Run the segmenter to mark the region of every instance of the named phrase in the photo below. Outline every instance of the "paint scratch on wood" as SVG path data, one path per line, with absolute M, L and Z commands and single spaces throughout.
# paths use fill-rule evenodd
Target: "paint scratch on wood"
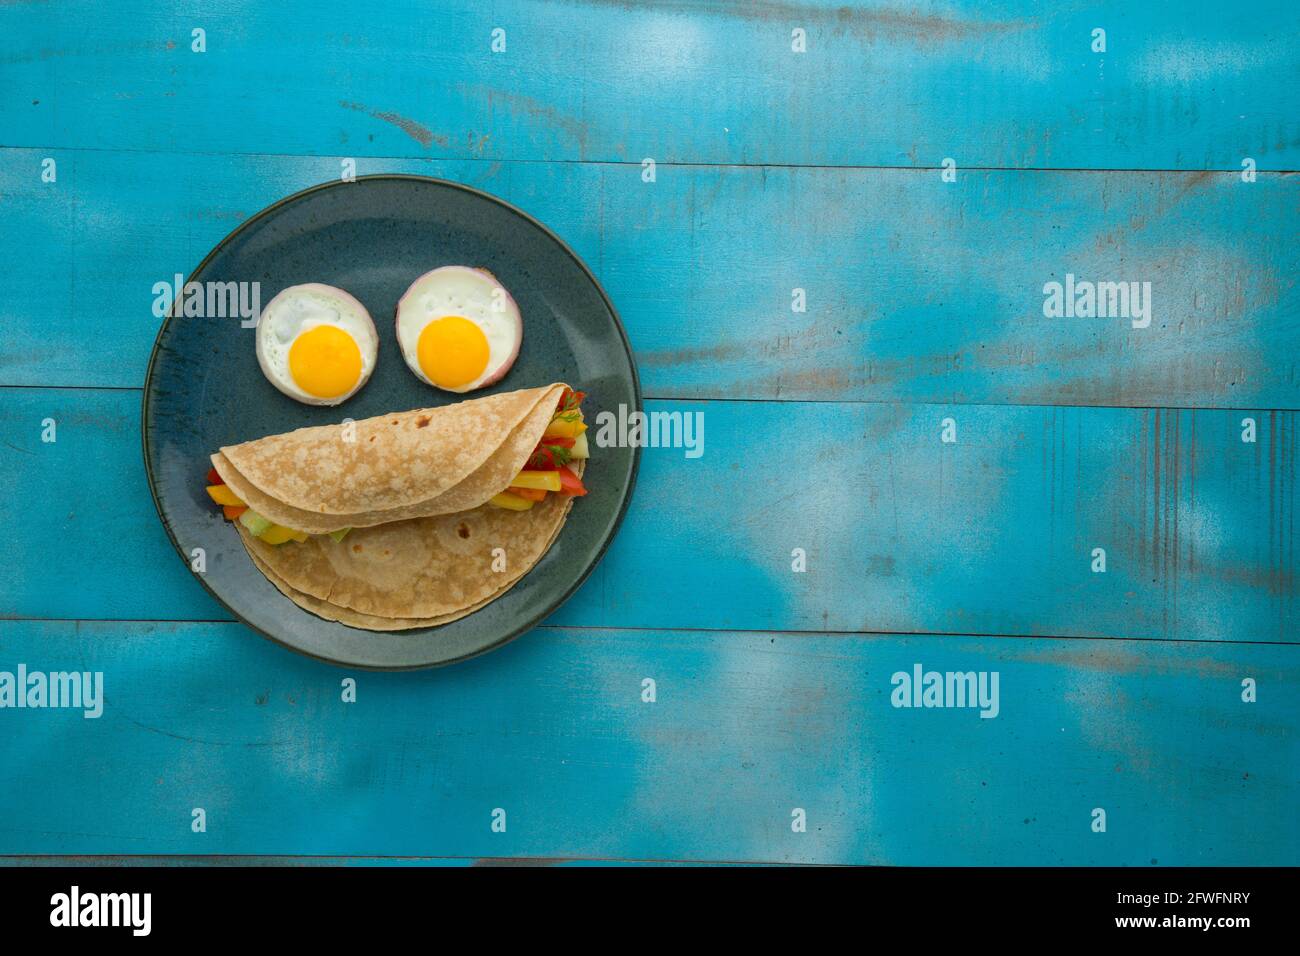
M 372 110 L 363 104 L 345 101 L 338 101 L 341 107 L 366 114 L 372 117 L 389 123 L 397 127 L 413 139 L 428 148 L 435 141 L 441 146 L 445 146 L 449 143 L 446 137 L 436 135 L 421 123 L 393 112 Z

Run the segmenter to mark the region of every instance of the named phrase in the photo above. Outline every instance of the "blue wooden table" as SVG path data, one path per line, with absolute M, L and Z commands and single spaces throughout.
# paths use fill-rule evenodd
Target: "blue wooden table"
M 216 3 L 129 1 L 0 5 L 0 670 L 103 672 L 103 716 L 65 709 L 0 709 L 0 854 L 279 856 L 943 864 L 1300 864 L 1300 610 L 1295 539 L 1300 396 L 1300 15 L 1294 2 L 1134 4 L 716 2 Z M 188 271 L 234 226 L 288 192 L 340 177 L 350 161 L 358 174 L 397 171 L 448 177 L 502 196 L 551 226 L 589 263 L 623 314 L 651 409 L 704 412 L 705 454 L 650 448 L 624 529 L 587 585 L 543 626 L 497 653 L 445 670 L 400 674 L 350 673 L 285 652 L 228 619 L 173 554 L 146 491 L 138 434 L 142 378 L 156 329 L 152 285 Z M 998 675 L 996 714 L 969 707 L 898 707 L 915 670 Z M 1052 314 L 1050 283 L 1150 282 L 1150 293 L 1099 315 Z

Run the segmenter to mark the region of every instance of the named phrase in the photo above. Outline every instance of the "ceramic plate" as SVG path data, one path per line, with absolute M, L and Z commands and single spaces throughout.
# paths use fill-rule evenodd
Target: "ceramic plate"
M 584 263 L 548 228 L 500 199 L 460 184 L 422 177 L 387 175 L 321 185 L 290 196 L 250 218 L 217 246 L 188 279 L 193 283 L 258 282 L 262 305 L 286 286 L 319 281 L 349 291 L 369 309 L 381 338 L 374 376 L 358 394 L 336 408 L 308 407 L 281 394 L 263 377 L 254 354 L 254 328 L 244 328 L 239 317 L 183 317 L 174 307 L 155 342 L 145 382 L 142 422 L 146 472 L 160 518 L 187 567 L 201 547 L 205 566 L 198 579 L 235 617 L 274 641 L 314 657 L 348 666 L 399 669 L 451 663 L 494 649 L 537 624 L 573 593 L 595 566 L 618 528 L 632 493 L 639 455 L 635 448 L 595 448 L 584 480 L 591 492 L 576 502 L 564 527 L 545 557 L 507 593 L 477 612 L 442 627 L 389 633 L 360 630 L 317 618 L 289 601 L 255 568 L 233 530 L 203 491 L 209 455 L 222 446 L 310 425 L 331 423 L 459 400 L 418 381 L 406 366 L 394 339 L 393 318 L 397 301 L 413 279 L 438 265 L 463 264 L 487 268 L 511 291 L 524 317 L 524 337 L 517 363 L 502 381 L 466 398 L 563 381 L 588 391 L 584 412 L 640 408 L 639 384 L 628 340 L 612 304 Z

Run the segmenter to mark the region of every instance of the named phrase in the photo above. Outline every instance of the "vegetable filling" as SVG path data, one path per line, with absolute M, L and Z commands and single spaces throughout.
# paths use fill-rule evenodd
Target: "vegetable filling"
M 573 462 L 589 458 L 588 430 L 580 406 L 586 394 L 566 387 L 539 444 L 529 457 L 523 470 L 518 473 L 506 489 L 489 500 L 496 507 L 519 511 L 528 510 L 551 493 L 574 497 L 585 495 L 587 490 L 572 466 Z

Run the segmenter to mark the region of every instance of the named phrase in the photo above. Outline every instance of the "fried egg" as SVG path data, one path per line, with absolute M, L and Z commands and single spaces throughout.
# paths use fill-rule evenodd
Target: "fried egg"
M 367 382 L 375 367 L 378 347 L 377 331 L 366 308 L 346 291 L 324 284 L 312 283 L 285 288 L 262 309 L 256 334 L 256 351 L 259 364 L 268 381 L 287 396 L 310 405 L 338 405 L 353 395 Z
M 415 280 L 397 304 L 396 331 L 402 356 L 414 374 L 426 383 L 451 392 L 464 393 L 493 384 L 508 372 L 519 352 L 522 339 L 522 321 L 518 307 L 508 291 L 486 270 L 460 266 L 445 266 L 429 272 Z

